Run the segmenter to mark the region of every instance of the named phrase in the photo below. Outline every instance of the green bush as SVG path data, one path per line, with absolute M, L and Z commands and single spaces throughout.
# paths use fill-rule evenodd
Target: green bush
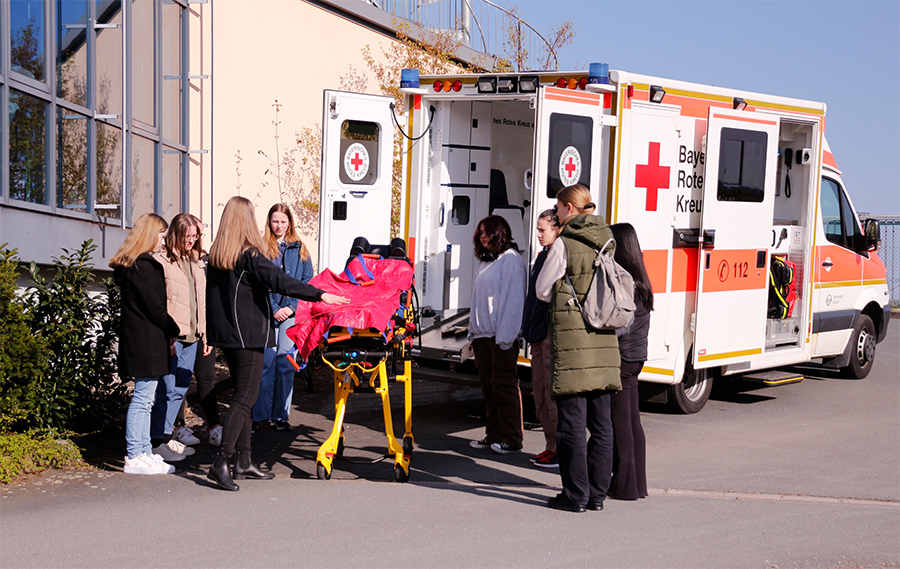
M 52 431 L 30 431 L 22 434 L 6 434 L 0 435 L 0 482 L 7 483 L 19 475 L 44 470 L 50 468 L 62 468 L 80 465 L 83 461 L 78 447 L 67 439 L 58 435 Z
M 17 351 L 11 351 L 0 364 L 0 384 L 4 394 L 0 401 L 5 413 L 0 428 L 20 431 L 34 427 L 82 432 L 96 430 L 119 415 L 127 400 L 127 385 L 116 376 L 116 355 L 119 302 L 118 290 L 108 278 L 104 283 L 106 293 L 92 293 L 88 287 L 95 280 L 90 257 L 97 247 L 89 239 L 75 252 L 63 248 L 63 256 L 54 259 L 52 282 L 41 276 L 35 263 L 31 263 L 29 271 L 33 284 L 0 315 L 0 328 L 11 336 Z M 3 250 L 0 257 L 4 259 L 2 279 L 4 299 L 15 297 L 15 252 Z

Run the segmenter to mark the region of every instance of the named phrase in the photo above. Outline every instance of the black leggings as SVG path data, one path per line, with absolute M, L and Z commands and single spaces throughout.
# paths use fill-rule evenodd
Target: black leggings
M 235 393 L 223 425 L 222 453 L 231 454 L 236 450 L 240 452 L 251 452 L 251 412 L 258 396 L 264 361 L 264 350 L 260 348 L 223 348 L 234 385 Z
M 215 363 L 216 361 L 216 351 L 214 348 L 209 355 L 203 357 L 204 343 L 201 339 L 198 345 L 198 350 L 195 362 L 194 371 L 200 403 L 205 414 L 208 425 L 210 428 L 221 423 L 218 410 L 218 405 L 216 391 Z

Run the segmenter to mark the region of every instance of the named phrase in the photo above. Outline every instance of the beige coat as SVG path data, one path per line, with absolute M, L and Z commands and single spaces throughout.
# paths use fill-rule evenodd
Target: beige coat
M 183 332 L 189 331 L 191 319 L 190 308 L 189 281 L 179 262 L 169 260 L 165 253 L 154 253 L 154 257 L 164 267 L 166 283 L 167 311 Z M 197 328 L 200 338 L 206 338 L 206 276 L 202 264 L 198 261 L 192 261 L 190 265 L 194 281 L 197 303 Z

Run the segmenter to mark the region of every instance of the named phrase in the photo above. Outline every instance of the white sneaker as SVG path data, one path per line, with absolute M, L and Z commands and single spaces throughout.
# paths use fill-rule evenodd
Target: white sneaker
M 161 456 L 156 454 L 148 455 L 144 455 L 146 461 L 154 466 L 155 470 L 152 474 L 171 474 L 175 472 L 175 467 L 165 462 Z
M 152 449 L 154 454 L 159 455 L 164 461 L 173 462 L 180 461 L 187 457 L 187 454 L 179 451 L 176 447 L 182 447 L 186 449 L 188 448 L 174 440 L 169 440 L 169 443 L 162 444 Z
M 209 444 L 215 446 L 220 446 L 222 442 L 223 428 L 221 425 L 219 425 L 212 428 L 209 432 Z
M 145 460 L 146 456 L 142 454 L 132 459 L 126 456 L 125 461 L 124 472 L 130 474 L 141 474 L 145 475 L 154 474 L 155 467 L 156 466 Z
M 173 432 L 173 439 L 187 446 L 199 444 L 200 440 L 195 436 L 193 435 L 193 431 L 185 425 L 180 427 Z

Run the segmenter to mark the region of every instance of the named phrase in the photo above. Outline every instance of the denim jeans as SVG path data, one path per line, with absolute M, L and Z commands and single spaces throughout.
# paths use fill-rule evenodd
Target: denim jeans
M 292 317 L 280 323 L 275 329 L 277 337 L 277 348 L 266 348 L 264 356 L 264 365 L 258 397 L 253 407 L 252 414 L 252 421 L 276 420 L 281 421 L 289 421 L 295 373 L 296 371 L 286 357 L 295 344 L 286 334 L 287 329 L 294 325 L 294 318 Z
M 191 382 L 198 343 L 194 342 L 189 344 L 175 341 L 176 355 L 171 358 L 170 365 L 170 374 L 163 376 L 157 387 L 156 401 L 152 410 L 150 429 L 151 439 L 162 439 L 164 435 L 173 433 L 173 426 Z
M 153 406 L 160 377 L 134 378 L 134 388 L 131 401 L 126 416 L 126 427 L 125 432 L 127 456 L 132 459 L 144 453 L 152 454 L 152 449 L 150 441 L 150 424 L 151 410 Z

